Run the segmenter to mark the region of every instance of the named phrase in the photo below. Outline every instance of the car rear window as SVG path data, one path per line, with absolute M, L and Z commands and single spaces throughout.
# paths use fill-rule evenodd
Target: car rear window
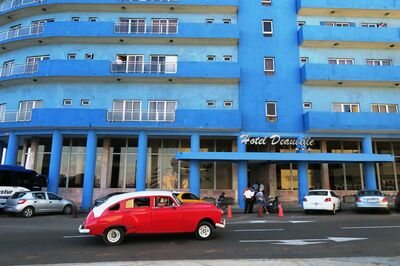
M 308 194 L 308 196 L 327 196 L 328 194 L 328 192 L 326 191 L 310 191 Z
M 382 193 L 379 191 L 360 191 L 358 194 L 358 195 L 363 196 L 382 196 Z
M 25 194 L 26 196 L 26 192 L 16 192 L 10 197 L 13 199 L 15 199 L 23 197 Z

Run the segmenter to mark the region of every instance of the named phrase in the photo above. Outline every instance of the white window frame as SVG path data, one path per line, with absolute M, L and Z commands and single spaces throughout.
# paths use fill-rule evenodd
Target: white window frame
M 354 112 L 353 109 L 353 107 L 357 107 L 358 111 L 354 113 L 356 113 L 361 112 L 360 108 L 360 104 L 358 103 L 346 103 L 334 102 L 336 103 L 332 103 L 332 111 L 335 112 L 345 112 L 345 107 L 347 106 L 351 108 L 349 108 L 350 112 Z M 335 108 L 335 106 L 340 107 L 340 111 L 336 111 Z
M 73 17 L 72 16 L 71 21 L 75 22 L 79 22 L 80 21 L 80 17 Z
M 216 56 L 214 55 L 207 55 L 207 61 L 213 62 L 211 61 L 216 61 Z
M 20 101 L 17 115 L 17 121 L 29 121 L 31 118 L 32 114 L 32 110 L 36 108 L 41 108 L 42 106 L 43 101 L 41 100 L 27 100 L 25 101 Z
M 297 26 L 300 27 L 305 26 L 306 25 L 306 21 L 297 21 Z
M 63 105 L 66 106 L 71 106 L 73 102 L 72 99 L 64 99 L 63 101 Z
M 392 64 L 392 60 L 390 59 L 366 59 L 366 64 L 370 66 L 391 66 Z M 382 63 L 386 62 L 389 64 L 384 64 Z M 371 64 L 368 63 L 371 62 Z
M 232 56 L 230 55 L 224 55 L 223 57 L 223 61 L 228 62 L 232 61 Z
M 171 111 L 167 109 L 168 104 L 173 104 L 174 106 L 174 110 L 173 110 L 175 113 L 177 106 L 177 101 L 173 100 L 149 100 L 148 103 L 148 120 L 151 121 L 157 121 L 155 122 L 162 121 L 171 121 L 167 119 L 167 115 L 172 115 L 167 112 L 171 112 Z M 151 109 L 152 104 L 155 104 L 156 109 Z M 174 118 L 170 120 L 175 122 L 175 114 L 173 114 Z M 161 111 L 159 105 L 163 105 L 162 109 Z M 153 117 L 154 113 L 155 111 L 155 117 Z
M 81 99 L 81 106 L 89 106 L 91 103 L 90 99 Z
M 272 5 L 272 0 L 261 0 L 262 5 L 269 5 L 267 6 Z
M 1 103 L 0 106 L 0 122 L 4 122 L 5 120 L 6 111 L 7 105 L 6 103 Z M 2 152 L 1 150 L 0 152 Z
M 98 18 L 96 17 L 89 17 L 88 20 L 90 22 L 96 22 Z
M 112 121 L 141 121 L 142 119 L 142 104 L 140 100 L 122 99 L 115 99 L 114 101 L 113 99 L 112 116 Z M 119 112 L 121 116 L 121 119 L 115 119 L 114 116 L 118 114 Z M 116 109 L 116 105 L 122 103 L 122 108 L 120 109 Z M 134 107 L 138 105 L 138 109 Z M 128 108 L 128 105 L 130 105 L 130 108 Z
M 94 58 L 94 53 L 86 53 L 85 55 L 85 59 L 89 60 L 93 60 Z
M 273 35 L 273 20 L 271 19 L 263 19 L 262 22 L 263 35 L 269 37 Z M 271 30 L 267 31 L 265 26 L 267 23 L 270 24 L 270 29 Z
M 268 121 L 272 122 L 276 121 L 277 117 L 277 102 L 275 101 L 266 101 L 265 104 L 265 111 L 266 117 Z M 275 112 L 272 113 L 272 114 L 268 112 L 269 108 L 268 108 L 271 104 Z
M 354 65 L 355 60 L 352 58 L 328 58 L 328 64 L 332 64 L 330 61 L 336 61 L 333 64 L 340 65 Z M 341 64 L 341 62 L 344 62 L 344 64 Z M 348 62 L 351 62 L 351 64 L 348 64 Z
M 76 53 L 68 53 L 67 55 L 67 59 L 72 60 L 76 59 L 77 55 Z
M 380 23 L 361 23 L 362 28 L 363 27 L 378 28 L 385 28 L 387 27 L 387 23 L 382 22 Z
M 231 24 L 232 22 L 232 20 L 230 19 L 222 19 L 224 25 L 225 24 Z
M 205 23 L 208 24 L 213 24 L 214 23 L 214 19 L 205 19 Z
M 226 108 L 232 108 L 233 106 L 233 101 L 224 101 L 223 106 Z
M 331 21 L 327 21 L 323 23 L 325 24 L 323 25 L 327 26 L 342 27 L 350 27 L 351 25 L 351 23 L 349 22 L 339 22 Z
M 378 113 L 398 113 L 398 105 L 396 104 L 371 104 L 371 112 Z M 389 112 L 389 107 L 395 107 L 396 111 L 397 112 Z M 379 112 L 374 112 L 373 110 L 375 106 L 376 107 L 378 111 Z M 381 107 L 384 107 L 385 111 L 386 112 L 381 112 Z
M 152 20 L 152 31 L 153 33 L 166 34 L 176 34 L 178 31 L 178 18 L 153 18 Z M 155 32 L 153 29 L 156 29 Z
M 216 107 L 216 101 L 214 100 L 207 100 L 206 103 L 208 108 L 212 108 Z
M 311 109 L 312 107 L 312 103 L 310 102 L 303 102 L 303 108 L 306 109 Z
M 275 75 L 275 58 L 273 57 L 264 57 L 264 73 L 268 75 Z M 266 60 L 272 60 L 272 63 L 273 69 L 266 69 Z
M 309 62 L 309 57 L 300 57 L 300 63 L 304 64 Z

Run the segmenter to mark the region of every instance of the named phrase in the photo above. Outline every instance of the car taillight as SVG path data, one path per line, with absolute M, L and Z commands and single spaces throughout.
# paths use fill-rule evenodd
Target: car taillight
M 307 202 L 307 199 L 305 198 L 303 198 L 303 202 Z
M 331 198 L 325 198 L 325 200 L 323 201 L 327 202 L 331 202 Z
M 382 203 L 387 203 L 388 201 L 388 199 L 386 197 L 382 199 Z
M 356 198 L 356 202 L 361 202 L 360 198 Z
M 24 199 L 19 199 L 21 200 L 18 200 L 17 204 L 23 204 L 28 200 Z

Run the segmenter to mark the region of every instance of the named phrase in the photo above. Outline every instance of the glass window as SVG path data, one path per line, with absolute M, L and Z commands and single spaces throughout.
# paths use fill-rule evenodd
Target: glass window
M 200 185 L 201 189 L 214 189 L 214 172 L 215 174 L 214 162 L 210 161 L 202 161 L 200 165 Z
M 155 206 L 158 207 L 166 207 L 171 206 L 173 205 L 173 201 L 172 198 L 163 196 L 157 196 L 159 197 L 155 197 Z
M 232 189 L 232 163 L 228 162 L 216 162 L 216 189 Z
M 379 163 L 377 164 L 379 168 L 379 174 L 381 189 L 382 190 L 394 191 L 396 189 L 395 182 L 394 171 L 394 167 L 395 167 L 393 163 L 389 162 L 390 163 Z
M 345 189 L 344 182 L 344 168 L 343 164 L 330 164 L 328 165 L 329 171 L 329 177 L 330 189 L 335 190 L 343 190 Z
M 263 27 L 263 35 L 266 37 L 271 37 L 273 33 L 273 21 L 271 20 L 264 20 L 262 21 Z
M 391 142 L 383 141 L 379 141 L 375 142 L 375 148 L 376 146 L 375 152 L 379 154 L 392 154 L 392 151 Z
M 62 198 L 52 193 L 47 193 L 49 201 L 50 200 L 61 200 Z
M 322 170 L 321 164 L 308 164 L 308 170 L 309 184 L 309 188 L 312 189 L 320 189 L 323 187 L 322 184 Z
M 345 166 L 346 190 L 358 190 L 362 188 L 361 179 L 362 178 L 361 171 L 361 164 L 353 163 L 355 164 L 350 163 L 346 163 Z
M 275 74 L 275 59 L 272 57 L 264 57 L 264 73 L 267 75 L 271 75 L 271 76 Z
M 83 187 L 84 170 L 85 164 L 86 143 L 86 139 L 80 138 L 63 138 L 63 144 L 61 162 L 60 178 L 59 187 L 74 187 L 79 188 Z

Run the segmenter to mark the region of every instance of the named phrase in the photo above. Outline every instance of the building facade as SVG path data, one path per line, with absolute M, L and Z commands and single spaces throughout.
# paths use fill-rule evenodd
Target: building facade
M 116 191 L 140 191 L 154 189 L 189 191 L 202 197 L 215 197 L 223 191 L 243 206 L 242 194 L 245 187 L 256 182 L 263 183 L 268 194 L 281 196 L 282 201 L 301 203 L 308 189 L 330 188 L 342 195 L 351 195 L 361 188 L 378 188 L 389 194 L 400 189 L 400 116 L 398 112 L 400 101 L 400 38 L 398 33 L 400 24 L 400 1 L 324 0 L 105 0 L 101 1 L 7 0 L 0 5 L 0 61 L 3 65 L 0 80 L 0 142 L 2 150 L 2 163 L 23 166 L 48 176 L 48 190 L 73 199 L 85 209 L 89 209 L 94 198 Z

